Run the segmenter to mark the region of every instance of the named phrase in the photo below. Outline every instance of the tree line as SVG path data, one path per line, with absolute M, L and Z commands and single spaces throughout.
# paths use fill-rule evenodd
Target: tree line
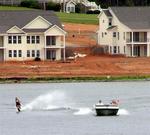
M 110 6 L 150 6 L 150 0 L 89 0 L 89 1 L 93 2 L 91 1 L 98 3 L 96 4 L 101 5 L 102 8 L 106 8 Z

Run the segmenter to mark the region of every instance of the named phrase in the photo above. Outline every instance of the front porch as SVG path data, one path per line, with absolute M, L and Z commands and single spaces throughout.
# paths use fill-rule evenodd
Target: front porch
M 0 62 L 3 62 L 4 60 L 4 48 L 5 50 L 4 45 L 4 37 L 2 36 L 0 36 Z
M 63 60 L 65 60 L 65 35 L 61 36 L 63 35 L 52 36 L 50 35 L 46 35 L 45 38 L 46 43 L 45 41 L 45 48 L 44 46 L 45 52 L 44 50 L 45 54 L 45 58 L 43 59 L 47 60 L 51 60 L 52 61 L 56 60 L 60 60 L 62 59 L 61 55 L 62 57 L 63 55 Z
M 150 44 L 131 44 L 129 45 L 128 43 L 127 48 L 127 56 L 132 57 L 149 57 L 150 55 Z

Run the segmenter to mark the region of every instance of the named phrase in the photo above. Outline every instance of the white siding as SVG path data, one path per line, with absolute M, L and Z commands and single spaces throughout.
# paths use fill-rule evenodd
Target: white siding
M 51 24 L 47 22 L 47 21 L 40 17 L 37 17 L 36 19 L 32 21 L 23 28 L 32 29 L 41 29 L 48 28 L 50 25 Z

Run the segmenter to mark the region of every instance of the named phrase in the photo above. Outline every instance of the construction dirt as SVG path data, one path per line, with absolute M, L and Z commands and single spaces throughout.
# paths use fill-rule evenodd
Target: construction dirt
M 15 62 L 12 61 L 0 63 L 0 78 L 21 77 L 27 77 L 31 78 L 36 77 L 76 77 L 76 76 L 80 77 L 87 76 L 85 77 L 104 76 L 108 76 L 108 75 L 112 76 L 133 75 L 149 75 L 150 73 L 150 58 L 143 57 L 141 58 L 129 58 L 121 56 L 96 55 L 94 55 L 90 52 L 91 46 L 95 46 L 96 44 L 96 34 L 95 34 L 99 26 L 95 25 L 73 24 L 69 24 L 65 23 L 64 26 L 65 29 L 68 33 L 66 37 L 66 41 L 67 47 L 73 48 L 77 49 L 77 53 L 84 54 L 86 55 L 77 55 L 80 56 L 75 59 L 69 59 L 65 62 L 61 61 L 43 61 L 37 62 L 33 61 Z M 83 47 L 85 49 L 80 49 Z

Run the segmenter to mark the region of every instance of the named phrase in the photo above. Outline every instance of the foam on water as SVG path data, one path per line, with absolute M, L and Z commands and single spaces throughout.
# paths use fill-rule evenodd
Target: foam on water
M 129 115 L 129 112 L 125 109 L 119 109 L 118 113 L 116 114 L 121 115 Z
M 24 111 L 29 110 L 51 110 L 55 109 L 66 108 L 64 107 L 65 103 L 65 94 L 57 91 L 54 91 L 54 92 L 43 95 L 40 96 L 35 99 L 29 103 L 22 107 L 23 112 Z
M 92 113 L 92 110 L 89 108 L 78 108 L 77 110 L 79 111 L 74 112 L 74 115 L 87 115 Z

